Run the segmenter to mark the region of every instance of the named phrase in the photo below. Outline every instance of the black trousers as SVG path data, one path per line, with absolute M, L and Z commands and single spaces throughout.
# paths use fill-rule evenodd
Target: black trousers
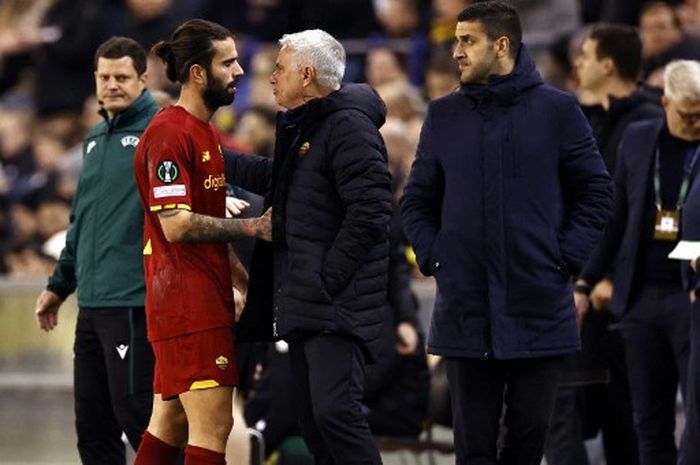
M 610 373 L 610 380 L 608 384 L 583 387 L 585 399 L 582 407 L 586 409 L 585 416 L 597 418 L 594 422 L 599 424 L 602 436 L 604 453 L 607 465 L 639 465 L 638 446 L 634 425 L 623 337 L 618 329 L 614 329 L 608 335 L 608 358 Z
M 551 421 L 551 426 L 547 438 L 544 453 L 548 464 L 557 465 L 589 465 L 589 461 L 583 438 L 581 419 L 578 412 L 579 394 L 578 388 L 572 387 L 560 387 L 557 392 L 555 406 Z
M 144 307 L 129 308 L 80 308 L 78 315 L 74 348 L 74 390 L 76 425 L 79 453 L 83 464 L 125 465 L 125 449 L 121 437 L 123 431 L 133 448 L 137 451 L 143 433 L 147 427 L 152 407 L 152 392 L 154 357 L 150 344 L 147 340 Z
M 584 443 L 585 439 L 594 437 L 601 432 L 606 465 L 639 465 L 638 448 L 632 417 L 632 409 L 623 340 L 619 330 L 606 330 L 603 338 L 595 341 L 606 353 L 609 370 L 609 382 L 605 384 L 594 384 L 581 387 L 560 387 L 545 450 L 545 456 L 549 465 L 585 465 L 589 463 Z
M 456 465 L 539 465 L 542 458 L 544 445 L 553 409 L 562 368 L 562 357 L 514 360 L 490 360 L 459 358 L 451 358 L 446 360 L 453 416 L 456 456 Z M 500 451 L 497 443 L 499 438 L 500 419 L 505 406 L 504 421 L 505 433 Z
M 688 370 L 687 389 L 685 401 L 686 409 L 686 422 L 679 454 L 679 465 L 700 465 L 700 300 L 696 300 L 691 311 L 690 356 Z
M 677 451 L 674 436 L 677 392 L 680 385 L 684 399 L 686 385 L 689 349 L 690 304 L 687 292 L 681 289 L 670 289 L 645 286 L 640 291 L 620 324 L 624 340 L 635 427 L 638 437 L 640 465 L 676 465 Z
M 302 433 L 307 444 L 314 457 L 316 465 L 381 465 L 381 459 L 362 409 L 365 369 L 364 355 L 360 342 L 352 338 L 333 334 L 305 335 L 296 334 L 287 338 L 291 360 L 293 397 L 297 406 Z

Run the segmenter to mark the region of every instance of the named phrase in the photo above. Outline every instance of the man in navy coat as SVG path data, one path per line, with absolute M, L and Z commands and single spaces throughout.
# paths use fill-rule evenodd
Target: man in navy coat
M 585 118 L 573 97 L 544 85 L 521 41 L 521 27 L 516 11 L 498 2 L 480 2 L 469 6 L 458 16 L 454 57 L 459 65 L 462 86 L 457 92 L 431 103 L 422 131 L 418 151 L 401 204 L 405 228 L 424 274 L 435 275 L 438 290 L 430 331 L 429 352 L 446 357 L 454 421 L 457 464 L 539 464 L 556 393 L 563 356 L 580 350 L 580 343 L 573 300 L 572 274 L 577 276 L 602 233 L 612 207 L 612 184 Z M 500 417 L 505 402 L 507 433 L 499 455 L 497 444 Z

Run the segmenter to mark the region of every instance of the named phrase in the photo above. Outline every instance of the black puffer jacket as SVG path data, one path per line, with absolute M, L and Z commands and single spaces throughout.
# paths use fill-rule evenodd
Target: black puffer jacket
M 324 98 L 313 100 L 302 106 L 278 116 L 276 149 L 274 160 L 227 153 L 231 173 L 226 174 L 239 186 L 266 195 L 266 206 L 273 206 L 273 245 L 258 242 L 253 259 L 247 308 L 237 330 L 239 340 L 262 336 L 271 330 L 280 337 L 295 331 L 340 333 L 358 337 L 371 349 L 379 334 L 386 294 L 388 255 L 388 229 L 391 216 L 391 185 L 384 146 L 377 129 L 384 123 L 385 108 L 378 95 L 367 85 L 354 84 L 346 86 Z

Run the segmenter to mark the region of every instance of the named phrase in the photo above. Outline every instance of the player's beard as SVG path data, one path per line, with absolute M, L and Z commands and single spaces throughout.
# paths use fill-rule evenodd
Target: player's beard
M 204 103 L 212 112 L 217 110 L 221 106 L 229 105 L 233 102 L 235 94 L 228 89 L 226 85 L 216 78 L 208 79 L 207 84 L 203 91 L 202 96 Z

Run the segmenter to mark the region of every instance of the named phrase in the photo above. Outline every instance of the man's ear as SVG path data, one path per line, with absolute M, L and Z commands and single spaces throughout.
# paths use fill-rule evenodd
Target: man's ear
M 303 79 L 303 85 L 304 87 L 308 86 L 312 84 L 316 81 L 316 69 L 311 66 L 304 66 L 301 71 Z
M 509 38 L 505 36 L 502 36 L 495 40 L 494 44 L 496 52 L 498 58 L 502 58 L 509 55 L 510 51 L 511 43 Z
M 602 60 L 602 64 L 605 74 L 609 76 L 615 73 L 617 68 L 614 62 L 611 57 L 607 57 Z
M 192 64 L 189 69 L 189 79 L 190 81 L 203 86 L 206 85 L 207 79 L 207 72 L 205 68 L 198 64 Z

